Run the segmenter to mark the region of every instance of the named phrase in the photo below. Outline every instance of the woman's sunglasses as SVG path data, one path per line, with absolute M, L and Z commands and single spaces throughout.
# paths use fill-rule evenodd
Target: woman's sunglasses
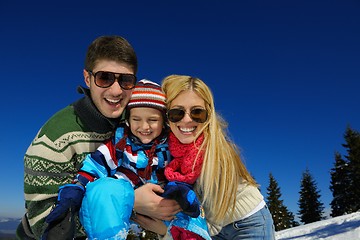
M 96 86 L 100 87 L 101 88 L 107 88 L 114 84 L 115 80 L 117 80 L 121 88 L 125 90 L 129 90 L 134 88 L 137 80 L 135 75 L 131 74 L 120 73 L 116 73 L 104 71 L 99 71 L 95 73 L 91 72 L 93 71 L 88 71 L 90 74 L 94 76 Z
M 172 109 L 168 110 L 167 114 L 168 120 L 174 123 L 178 122 L 184 118 L 185 114 L 189 114 L 190 118 L 194 121 L 198 123 L 203 123 L 207 120 L 208 116 L 208 113 L 206 109 L 200 108 L 195 108 L 191 109 L 190 113 L 188 113 L 183 109 L 177 108 Z

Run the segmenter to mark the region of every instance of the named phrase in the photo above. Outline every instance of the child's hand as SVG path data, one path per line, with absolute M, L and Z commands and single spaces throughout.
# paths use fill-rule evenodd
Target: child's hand
M 67 184 L 59 188 L 57 203 L 55 207 L 46 218 L 45 221 L 48 225 L 41 239 L 51 239 L 50 235 L 58 238 L 55 239 L 69 239 L 65 236 L 73 235 L 74 226 L 70 226 L 75 223 L 73 220 L 73 215 L 80 209 L 85 190 L 82 185 L 72 184 Z M 68 220 L 65 218 L 69 218 Z
M 193 190 L 192 186 L 186 183 L 180 182 L 169 182 L 165 187 L 165 191 L 162 196 L 169 199 L 173 199 L 177 201 L 180 205 L 181 207 L 183 212 L 191 217 L 195 218 L 199 216 L 200 214 L 200 202 L 199 202 L 195 193 Z
M 84 187 L 82 185 L 74 184 L 67 184 L 65 185 L 60 187 L 59 190 L 57 203 L 55 207 L 49 215 L 47 217 L 45 222 L 50 223 L 56 220 L 62 215 L 70 209 L 70 208 L 75 212 L 79 210 L 81 206 L 81 204 L 85 191 Z

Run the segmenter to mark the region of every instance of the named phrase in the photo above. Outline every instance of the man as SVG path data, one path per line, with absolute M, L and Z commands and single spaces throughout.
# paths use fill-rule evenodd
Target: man
M 136 82 L 137 58 L 134 50 L 127 40 L 118 36 L 103 36 L 94 40 L 88 48 L 85 61 L 85 68 L 83 72 L 85 84 L 88 88 L 79 87 L 79 92 L 84 94 L 85 96 L 61 110 L 49 119 L 40 130 L 26 152 L 24 159 L 24 188 L 26 213 L 17 230 L 17 239 L 40 239 L 45 231 L 49 232 L 47 239 L 62 239 L 61 234 L 62 229 L 76 225 L 70 208 L 69 215 L 63 216 L 56 222 L 50 224 L 46 220 L 57 200 L 59 186 L 71 182 L 87 153 L 94 152 L 101 143 L 110 136 L 121 120 L 124 111 Z M 134 210 L 155 219 L 161 219 L 166 220 L 171 219 L 179 207 L 175 201 L 163 199 L 153 192 L 163 192 L 157 185 L 148 184 L 138 189 L 135 194 Z M 73 232 L 78 239 L 85 239 L 86 235 L 77 220 L 77 229 Z M 71 224 L 67 224 L 70 220 Z

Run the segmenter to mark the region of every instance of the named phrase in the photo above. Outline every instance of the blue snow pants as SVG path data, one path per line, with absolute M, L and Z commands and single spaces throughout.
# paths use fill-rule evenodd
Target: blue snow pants
M 134 191 L 131 185 L 127 180 L 104 177 L 87 184 L 85 194 L 79 214 L 81 223 L 84 227 L 89 240 L 94 239 L 126 239 L 130 225 L 129 220 L 130 219 L 134 203 Z

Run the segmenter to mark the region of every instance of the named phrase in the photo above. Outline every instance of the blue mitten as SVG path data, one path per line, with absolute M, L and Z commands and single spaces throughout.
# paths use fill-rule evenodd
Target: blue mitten
M 165 191 L 162 195 L 164 198 L 173 199 L 177 201 L 181 207 L 184 213 L 194 218 L 198 217 L 200 213 L 200 204 L 197 198 L 192 186 L 189 184 L 183 182 L 179 182 L 173 181 L 175 182 L 170 182 L 166 185 L 164 189 Z
M 56 220 L 62 215 L 70 209 L 75 212 L 79 210 L 80 209 L 85 190 L 83 186 L 82 185 L 74 184 L 67 184 L 65 185 L 60 187 L 58 192 L 58 196 L 57 203 L 55 207 L 45 220 L 48 224 Z
M 48 224 L 42 237 L 42 239 L 73 239 L 75 232 L 75 224 L 74 217 L 76 213 L 80 209 L 83 197 L 84 197 L 85 189 L 82 185 L 72 184 L 67 184 L 60 187 L 58 193 L 58 197 L 56 206 L 46 218 L 45 221 Z

